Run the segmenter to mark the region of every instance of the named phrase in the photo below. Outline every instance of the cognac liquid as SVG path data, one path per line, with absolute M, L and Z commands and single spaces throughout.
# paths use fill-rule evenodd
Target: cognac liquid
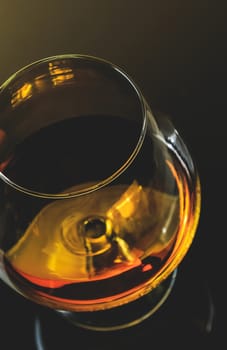
M 15 222 L 11 231 L 12 239 L 5 249 L 5 269 L 10 279 L 21 293 L 35 301 L 60 309 L 85 311 L 108 307 L 113 301 L 120 300 L 131 293 L 143 294 L 154 279 L 175 257 L 177 249 L 180 257 L 184 252 L 184 236 L 191 230 L 194 213 L 187 176 L 175 157 L 159 139 L 154 141 L 148 134 L 137 156 L 124 172 L 107 185 L 81 195 L 51 199 L 28 195 L 14 189 L 3 190 L 12 214 L 10 220 Z M 115 117 L 89 116 L 66 120 L 39 130 L 21 142 L 16 149 L 3 173 L 15 183 L 38 193 L 54 194 L 59 193 L 74 193 L 82 189 L 93 188 L 99 183 L 109 177 L 124 165 L 136 145 L 140 130 L 130 121 Z M 8 187 L 2 180 L 1 187 Z

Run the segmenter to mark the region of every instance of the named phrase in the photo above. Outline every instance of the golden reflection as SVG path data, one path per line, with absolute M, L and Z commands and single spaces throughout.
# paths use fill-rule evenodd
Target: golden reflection
M 32 95 L 32 84 L 30 83 L 25 83 L 24 85 L 14 92 L 12 96 L 11 103 L 12 107 L 15 107 L 23 101 L 24 101 L 31 97 Z
M 60 67 L 50 62 L 49 65 L 49 74 L 50 72 L 52 82 L 54 86 L 60 85 L 66 82 L 67 81 L 72 80 L 74 77 L 74 73 L 73 73 L 71 68 L 67 67 Z
M 24 83 L 22 86 L 12 93 L 11 104 L 13 108 L 17 107 L 20 103 L 25 101 L 31 97 L 34 93 L 43 91 L 49 87 L 48 76 L 44 74 L 35 78 L 34 81 Z M 59 67 L 57 64 L 49 63 L 48 67 L 51 81 L 51 83 L 55 86 L 61 85 L 71 81 L 74 77 L 74 74 L 71 68 L 67 67 Z
M 136 181 L 134 181 L 131 186 L 129 186 L 128 190 L 125 192 L 123 194 L 117 202 L 111 207 L 107 213 L 107 217 L 110 217 L 112 220 L 117 212 L 125 219 L 129 218 L 135 214 L 136 210 L 138 210 L 138 203 L 146 205 L 147 200 L 146 196 L 143 191 L 142 186 L 138 185 Z

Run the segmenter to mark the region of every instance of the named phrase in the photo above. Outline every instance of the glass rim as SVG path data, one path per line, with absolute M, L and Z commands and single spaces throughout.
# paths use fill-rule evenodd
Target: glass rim
M 119 177 L 128 167 L 136 157 L 143 143 L 147 127 L 147 108 L 145 100 L 139 88 L 130 76 L 120 67 L 105 59 L 90 55 L 82 54 L 61 54 L 59 55 L 49 56 L 32 62 L 19 69 L 0 85 L 0 96 L 3 91 L 8 88 L 10 84 L 18 79 L 24 74 L 30 71 L 37 66 L 43 64 L 57 60 L 87 60 L 103 64 L 115 71 L 123 77 L 133 89 L 138 99 L 141 110 L 141 129 L 136 143 L 127 160 L 115 171 L 108 177 L 92 185 L 76 191 L 68 192 L 50 193 L 37 191 L 27 188 L 16 183 L 9 178 L 0 170 L 0 177 L 3 181 L 16 190 L 17 190 L 31 196 L 48 199 L 63 199 L 72 198 L 88 194 L 97 190 L 109 184 Z

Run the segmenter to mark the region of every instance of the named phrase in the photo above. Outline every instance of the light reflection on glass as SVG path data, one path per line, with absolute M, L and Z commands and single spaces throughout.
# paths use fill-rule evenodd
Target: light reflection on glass
M 31 82 L 27 82 L 18 88 L 12 93 L 11 104 L 13 108 L 17 107 L 21 103 L 28 99 L 36 92 L 42 92 L 49 88 L 48 76 L 44 74 L 37 77 Z M 71 68 L 67 67 L 60 67 L 55 63 L 49 63 L 48 66 L 49 73 L 51 77 L 51 81 L 54 86 L 62 85 L 70 81 L 74 78 L 74 74 Z
M 32 84 L 30 83 L 25 83 L 24 85 L 14 92 L 12 96 L 11 103 L 12 107 L 16 107 L 19 103 L 28 99 L 32 96 Z
M 67 67 L 64 67 L 62 68 L 50 62 L 49 65 L 49 70 L 50 74 L 52 77 L 52 82 L 54 86 L 60 85 L 66 82 L 67 81 L 72 80 L 74 77 L 74 73 L 73 73 L 71 68 Z

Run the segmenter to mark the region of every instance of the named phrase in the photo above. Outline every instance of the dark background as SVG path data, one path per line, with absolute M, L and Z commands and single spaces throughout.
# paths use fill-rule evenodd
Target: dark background
M 195 345 L 200 342 L 212 349 L 225 348 L 224 326 L 226 322 L 224 317 L 225 309 L 224 286 L 226 278 L 226 255 L 225 251 L 226 231 L 226 166 L 227 64 L 227 6 L 225 1 L 191 0 L 138 0 L 82 0 L 48 1 L 2 0 L 0 6 L 0 84 L 20 68 L 36 60 L 53 55 L 71 53 L 88 54 L 106 59 L 123 68 L 134 80 L 141 89 L 151 108 L 169 114 L 188 147 L 197 165 L 200 174 L 202 189 L 202 204 L 201 217 L 195 241 L 183 263 L 180 272 L 188 277 L 181 281 L 185 293 L 183 305 L 189 305 L 192 295 L 197 295 L 198 308 L 201 300 L 205 301 L 207 291 L 212 300 L 212 308 L 209 303 L 202 317 L 205 323 L 211 317 L 211 330 L 205 331 L 205 335 L 188 326 L 181 348 L 187 348 L 187 342 L 193 339 Z M 0 291 L 1 327 L 0 349 L 6 350 L 15 348 L 12 341 L 16 340 L 18 348 L 33 350 L 33 317 L 37 311 L 37 307 L 15 294 L 1 282 Z M 137 349 L 144 341 L 152 347 L 152 339 L 138 330 L 138 336 L 133 342 Z M 183 335 L 176 332 L 177 325 L 174 332 L 169 331 L 172 344 Z M 96 349 L 95 345 L 96 339 L 90 335 L 93 345 L 85 345 L 84 349 Z M 66 350 L 79 348 L 78 344 L 73 346 L 66 342 L 62 348 Z M 183 320 L 192 317 L 186 307 Z M 108 338 L 103 337 L 106 347 L 110 346 Z M 200 287 L 200 283 L 206 286 L 205 295 Z M 176 314 L 181 306 L 176 304 Z

